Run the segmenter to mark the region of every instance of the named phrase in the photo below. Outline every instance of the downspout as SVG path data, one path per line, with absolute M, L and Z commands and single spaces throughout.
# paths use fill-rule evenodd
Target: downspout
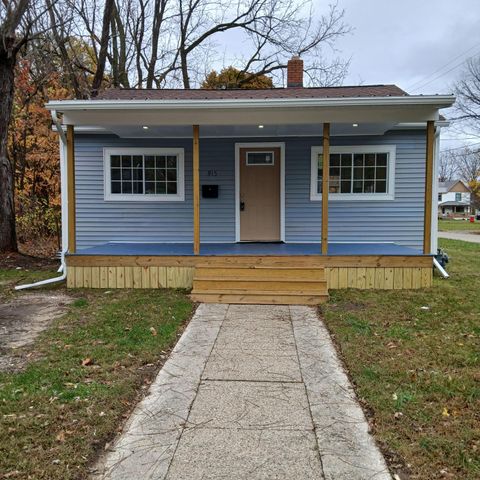
M 65 261 L 65 255 L 68 244 L 68 220 L 67 197 L 66 172 L 66 166 L 65 162 L 66 156 L 65 152 L 67 144 L 67 140 L 56 111 L 52 110 L 51 115 L 59 136 L 60 167 L 61 185 L 61 207 L 62 229 L 62 237 L 61 264 L 57 272 L 62 272 L 61 276 L 40 281 L 30 284 L 16 286 L 14 290 L 20 290 L 32 288 L 54 283 L 60 282 L 66 279 L 67 275 L 67 267 Z

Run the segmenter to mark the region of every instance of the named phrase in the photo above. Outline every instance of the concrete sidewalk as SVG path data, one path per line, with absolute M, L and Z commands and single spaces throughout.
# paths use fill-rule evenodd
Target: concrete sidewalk
M 467 232 L 459 231 L 450 231 L 448 232 L 438 232 L 438 237 L 447 239 L 458 240 L 474 243 L 480 243 L 480 234 L 471 233 Z
M 328 333 L 312 308 L 300 307 L 245 305 L 207 305 L 202 303 L 150 390 L 150 394 L 139 404 L 120 437 L 102 461 L 94 478 L 115 480 L 136 478 L 177 480 L 204 479 L 289 479 L 302 480 L 319 479 L 382 480 L 391 479 L 382 456 L 368 432 L 368 426 L 348 380 L 338 360 Z

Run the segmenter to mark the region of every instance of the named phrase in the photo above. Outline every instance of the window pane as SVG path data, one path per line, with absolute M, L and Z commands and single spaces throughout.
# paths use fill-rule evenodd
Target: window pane
M 375 159 L 376 155 L 374 154 L 372 154 L 368 153 L 370 154 L 365 154 L 365 166 L 370 167 L 374 167 L 375 165 Z
M 247 165 L 274 165 L 274 161 L 272 152 L 247 152 L 247 156 L 246 161 Z
M 132 160 L 131 156 L 128 156 L 124 155 L 123 157 L 122 155 L 122 167 L 131 167 L 132 165 Z
M 130 169 L 123 168 L 122 171 L 122 180 L 131 180 L 132 178 L 132 170 Z
M 139 155 L 135 155 L 134 157 L 133 155 L 133 167 L 136 168 L 143 168 L 143 156 Z
M 155 194 L 155 182 L 145 182 L 145 194 Z
M 332 177 L 336 177 L 340 176 L 340 168 L 336 167 L 332 167 L 334 168 L 330 168 L 330 176 Z
M 155 170 L 153 169 L 146 169 L 145 172 L 145 180 L 148 181 L 154 181 L 155 179 Z
M 141 169 L 133 169 L 133 179 L 136 180 L 143 180 L 143 170 Z
M 111 171 L 111 180 L 120 180 L 121 178 L 121 170 L 118 168 L 112 168 Z
M 365 179 L 374 179 L 375 177 L 375 168 L 365 168 Z
M 387 166 L 387 154 L 385 153 L 381 153 L 377 154 L 377 166 Z
M 329 188 L 329 192 L 332 193 L 339 193 L 340 188 L 339 187 L 338 183 L 337 181 L 337 185 L 330 185 Z
M 166 192 L 166 183 L 164 182 L 156 182 L 156 193 L 159 194 L 165 194 Z
M 377 167 L 376 172 L 376 179 L 380 179 L 384 180 L 388 177 L 386 177 L 387 173 L 387 168 L 385 167 Z
M 341 184 L 341 193 L 351 193 L 351 181 L 342 181 Z
M 176 194 L 177 192 L 177 186 L 176 182 L 168 182 L 167 185 L 167 194 Z
M 121 192 L 121 182 L 117 182 L 113 181 L 112 183 L 111 181 L 111 193 L 114 194 L 120 194 Z
M 116 168 L 120 167 L 120 156 L 118 155 L 112 155 L 111 158 L 111 167 L 114 168 L 114 167 Z
M 386 181 L 382 181 L 376 181 L 376 185 L 375 192 L 378 193 L 386 193 Z
M 168 156 L 167 159 L 167 168 L 176 168 L 177 162 L 177 157 L 175 156 Z
M 338 154 L 331 154 L 330 157 L 330 167 L 335 166 L 340 166 L 340 155 Z
M 132 183 L 130 182 L 122 182 L 122 193 L 127 194 L 131 194 L 132 192 Z
M 165 170 L 156 170 L 156 180 L 159 181 L 165 181 L 166 179 L 166 175 Z
M 176 170 L 170 169 L 168 170 L 167 171 L 167 180 L 170 181 L 176 181 L 177 179 L 177 174 Z
M 143 194 L 143 182 L 139 181 L 134 181 L 133 184 L 133 193 L 136 194 Z
M 364 193 L 374 193 L 374 181 L 368 180 L 367 179 L 364 183 Z
M 155 157 L 156 161 L 156 168 L 165 168 L 166 166 L 166 157 L 164 156 L 157 156 Z
M 317 166 L 319 171 L 323 169 L 323 154 L 318 154 L 317 161 Z
M 354 170 L 354 179 L 363 179 L 364 171 L 365 170 L 361 167 L 355 167 Z
M 341 179 L 343 180 L 347 179 L 351 179 L 351 175 L 352 171 L 351 172 L 351 167 L 342 167 L 341 170 Z M 343 160 L 342 161 L 343 163 Z
M 360 166 L 360 167 L 364 165 L 364 158 L 363 154 L 354 154 L 354 166 Z
M 155 157 L 153 156 L 145 156 L 145 168 L 151 169 L 155 168 Z
M 317 184 L 317 193 L 321 194 L 322 192 L 322 179 L 320 179 L 322 178 L 318 179 Z
M 352 164 L 352 155 L 350 154 L 342 154 L 341 157 L 341 165 L 342 167 L 347 166 L 351 166 Z
M 362 193 L 363 191 L 363 181 L 359 180 L 361 181 L 354 181 L 353 184 L 353 193 Z

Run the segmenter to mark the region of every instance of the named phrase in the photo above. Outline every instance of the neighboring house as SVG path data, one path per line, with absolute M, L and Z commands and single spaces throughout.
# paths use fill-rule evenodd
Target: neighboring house
M 467 216 L 472 212 L 471 207 L 471 193 L 467 184 L 462 180 L 453 180 L 438 183 L 438 214 L 440 218 L 463 218 Z
M 265 90 L 107 90 L 94 99 L 53 101 L 47 103 L 61 136 L 64 247 L 68 287 L 191 287 L 196 300 L 265 303 L 318 303 L 326 298 L 327 288 L 416 288 L 432 285 L 432 255 L 436 250 L 437 192 L 435 164 L 440 127 L 447 123 L 439 117 L 439 110 L 453 105 L 453 95 L 409 95 L 394 85 L 317 88 L 302 88 L 303 61 L 295 57 L 289 61 L 288 87 Z

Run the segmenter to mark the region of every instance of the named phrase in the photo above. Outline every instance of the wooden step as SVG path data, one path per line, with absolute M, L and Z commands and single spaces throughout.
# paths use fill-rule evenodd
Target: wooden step
M 317 266 L 279 264 L 263 265 L 256 262 L 252 264 L 230 264 L 200 265 L 195 268 L 191 298 L 196 302 L 218 303 L 273 304 L 304 304 L 313 305 L 325 302 L 328 298 L 328 290 L 324 268 Z
M 326 302 L 328 299 L 328 295 L 296 295 L 276 294 L 272 292 L 269 294 L 240 294 L 196 293 L 192 293 L 191 297 L 194 302 L 210 303 L 252 304 L 295 305 L 317 305 Z
M 193 291 L 223 291 L 238 290 L 248 292 L 266 291 L 271 292 L 300 292 L 307 291 L 312 294 L 325 293 L 327 290 L 326 282 L 285 280 L 244 280 L 222 279 L 199 279 L 195 277 L 193 287 Z
M 197 267 L 195 271 L 195 278 L 200 279 L 211 279 L 215 280 L 220 279 L 233 279 L 244 280 L 267 281 L 325 281 L 325 270 L 322 268 L 310 268 L 306 267 L 302 268 L 274 267 L 236 267 L 226 266 L 216 267 Z

